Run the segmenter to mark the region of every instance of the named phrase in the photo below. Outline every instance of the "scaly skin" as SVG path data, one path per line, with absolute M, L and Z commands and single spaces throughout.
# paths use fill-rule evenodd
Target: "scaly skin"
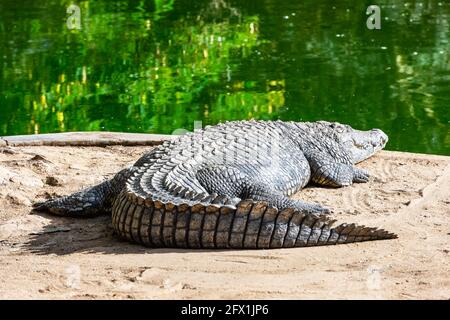
M 385 146 L 388 137 L 380 130 L 376 129 L 366 132 L 355 130 L 345 125 L 321 121 L 310 123 L 250 121 L 236 121 L 209 127 L 164 143 L 146 154 L 131 167 L 121 171 L 111 180 L 72 195 L 36 204 L 34 210 L 43 210 L 60 215 L 87 216 L 112 211 L 113 227 L 120 236 L 128 240 L 152 247 L 221 248 L 275 248 L 320 245 L 395 238 L 394 234 L 374 228 L 345 224 L 332 228 L 333 221 L 326 216 L 329 210 L 318 205 L 288 198 L 310 182 L 325 186 L 340 187 L 349 185 L 355 182 L 368 182 L 369 174 L 353 165 L 369 157 Z

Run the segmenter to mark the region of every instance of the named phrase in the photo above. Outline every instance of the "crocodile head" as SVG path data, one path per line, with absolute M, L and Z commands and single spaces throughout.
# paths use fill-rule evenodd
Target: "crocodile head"
M 342 124 L 335 122 L 328 122 L 327 124 L 328 128 L 332 129 L 334 138 L 340 143 L 351 156 L 354 164 L 360 162 L 370 157 L 384 148 L 388 140 L 388 136 L 380 129 L 374 129 L 367 131 L 362 131 L 354 129 L 348 125 Z

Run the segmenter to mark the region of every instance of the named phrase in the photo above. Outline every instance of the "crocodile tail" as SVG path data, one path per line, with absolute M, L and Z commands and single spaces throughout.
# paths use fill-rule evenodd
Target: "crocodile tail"
M 234 222 L 231 228 L 230 243 L 230 247 L 255 248 L 282 248 L 327 245 L 398 238 L 396 235 L 382 229 L 373 228 L 351 224 L 342 224 L 335 227 L 332 227 L 336 220 L 331 219 L 325 215 L 308 214 L 291 208 L 280 210 L 269 206 L 264 202 L 259 202 L 243 201 L 238 206 L 234 216 Z M 238 226 L 244 225 L 246 212 L 248 212 L 244 230 Z M 241 238 L 243 238 L 242 242 L 242 246 L 239 246 Z
M 396 238 L 396 235 L 380 229 L 357 226 L 353 224 L 342 224 L 332 229 L 334 221 L 324 216 L 302 213 L 293 209 L 278 210 L 270 206 L 265 202 L 246 200 L 241 201 L 235 206 L 200 203 L 174 203 L 142 198 L 131 192 L 124 191 L 117 198 L 112 209 L 112 220 L 114 229 L 118 235 L 127 240 L 151 247 L 214 248 L 235 248 L 239 249 L 278 248 L 325 245 Z
M 299 232 L 294 245 L 296 247 L 329 245 L 350 243 L 377 240 L 394 239 L 398 237 L 396 234 L 374 227 L 368 227 L 361 225 L 343 223 L 333 228 L 332 227 L 336 220 L 325 220 L 321 218 L 307 217 L 305 222 L 299 227 Z M 287 243 L 283 246 L 287 248 Z

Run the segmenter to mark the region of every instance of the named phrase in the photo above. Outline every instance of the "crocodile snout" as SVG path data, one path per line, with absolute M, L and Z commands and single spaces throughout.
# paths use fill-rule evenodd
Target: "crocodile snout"
M 388 141 L 388 137 L 382 130 L 378 129 L 372 129 L 372 133 L 374 137 L 374 138 L 372 141 L 372 145 L 379 150 L 383 148 L 385 148 L 384 147 Z

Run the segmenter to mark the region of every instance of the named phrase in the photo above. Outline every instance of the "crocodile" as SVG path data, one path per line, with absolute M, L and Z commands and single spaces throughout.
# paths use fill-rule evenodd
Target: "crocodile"
M 57 215 L 84 217 L 106 213 L 111 214 L 114 233 L 125 240 L 151 247 L 204 248 L 238 248 L 253 249 L 315 246 L 397 238 L 397 235 L 382 229 L 343 223 L 334 227 L 336 220 L 331 218 L 330 209 L 314 203 L 308 203 L 289 197 L 310 183 L 328 187 L 341 187 L 369 181 L 369 172 L 354 165 L 384 148 L 388 140 L 387 135 L 379 129 L 361 131 L 344 124 L 322 121 L 308 122 L 262 121 L 251 120 L 226 122 L 196 130 L 164 142 L 143 155 L 135 164 L 118 172 L 113 178 L 74 194 L 33 204 L 34 211 L 46 211 Z

